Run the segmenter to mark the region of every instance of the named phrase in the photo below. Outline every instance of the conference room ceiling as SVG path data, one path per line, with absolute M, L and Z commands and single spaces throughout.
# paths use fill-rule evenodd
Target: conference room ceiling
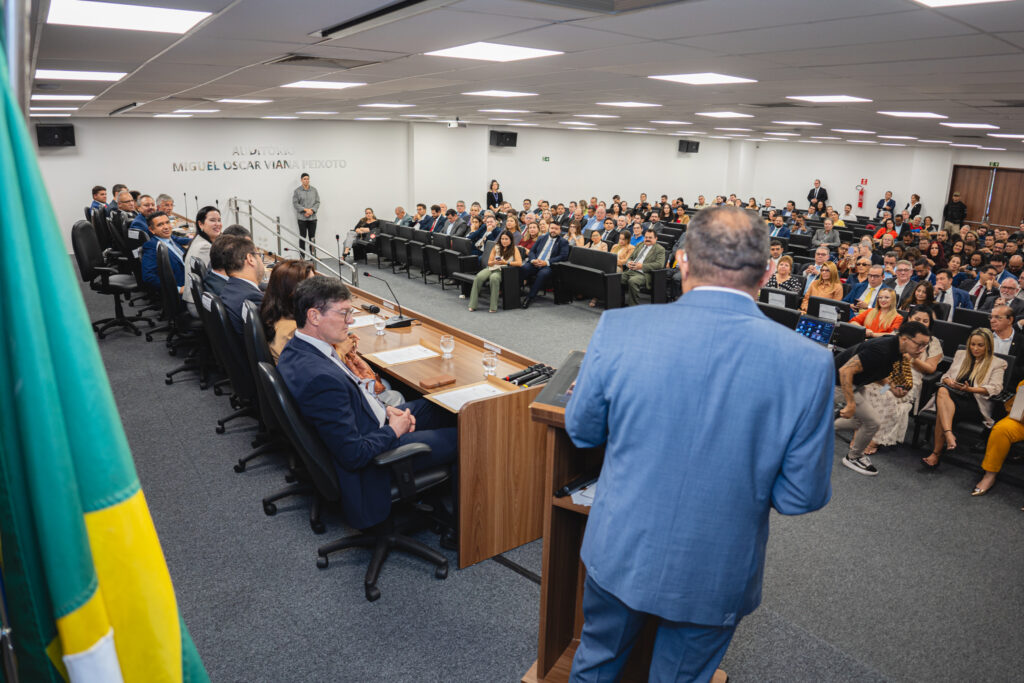
M 565 129 L 570 119 L 598 124 L 587 128 L 620 131 L 633 127 L 667 135 L 744 136 L 757 139 L 769 132 L 792 132 L 789 142 L 825 137 L 910 145 L 926 143 L 877 136 L 903 136 L 1024 151 L 1023 140 L 987 136 L 1024 133 L 1024 0 L 938 9 L 909 0 L 687 0 L 619 13 L 605 9 L 631 3 L 602 1 L 593 3 L 522 0 L 426 0 L 405 16 L 347 29 L 336 38 L 322 38 L 316 33 L 394 4 L 394 0 L 317 0 L 286 3 L 279 0 L 188 0 L 161 5 L 214 13 L 184 35 L 45 24 L 44 2 L 36 28 L 39 44 L 37 68 L 128 72 L 118 83 L 36 80 L 33 93 L 95 95 L 88 103 L 33 102 L 37 105 L 81 106 L 72 116 L 103 117 L 134 102 L 140 105 L 116 117 L 146 118 L 180 109 L 219 109 L 216 113 L 194 115 L 193 119 L 286 116 L 323 120 L 376 117 L 399 121 L 452 120 L 504 128 L 526 124 Z M 507 63 L 424 55 L 428 52 L 480 41 L 560 51 L 557 55 Z M 754 79 L 758 82 L 726 85 L 684 85 L 647 76 L 705 72 Z M 355 81 L 367 84 L 342 90 L 282 88 L 284 84 L 299 81 Z M 812 104 L 787 97 L 842 94 L 873 100 L 846 104 Z M 889 117 L 877 111 L 929 111 L 949 117 L 943 120 Z M 470 96 L 462 93 L 491 89 L 537 93 L 513 98 Z M 754 118 L 716 119 L 696 113 L 726 110 L 749 114 Z M 982 123 L 1000 127 L 986 130 L 949 128 L 940 123 Z M 654 103 L 659 107 L 627 108 L 596 104 L 623 101 Z M 219 104 L 221 98 L 270 99 L 268 104 Z M 361 108 L 374 102 L 414 105 L 403 109 Z M 293 54 L 313 59 L 274 64 Z M 493 113 L 480 109 L 516 109 L 529 113 Z M 160 0 L 127 0 L 126 4 L 155 5 Z M 821 126 L 781 124 L 774 121 L 809 121 Z M 619 118 L 579 118 L 581 114 L 607 114 Z M 845 134 L 832 129 L 871 131 Z

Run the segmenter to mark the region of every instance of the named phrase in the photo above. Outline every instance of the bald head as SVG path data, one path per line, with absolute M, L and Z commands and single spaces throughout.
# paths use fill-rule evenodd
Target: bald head
M 756 290 L 766 277 L 768 261 L 770 257 L 768 233 L 756 215 L 740 208 L 725 206 L 701 211 L 690 221 L 685 238 L 683 251 L 685 259 L 683 277 L 689 285 L 686 289 L 701 285 L 714 285 L 747 290 Z

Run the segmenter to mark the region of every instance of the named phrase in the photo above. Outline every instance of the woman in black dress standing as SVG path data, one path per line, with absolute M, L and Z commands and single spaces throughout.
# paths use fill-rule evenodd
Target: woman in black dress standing
M 504 201 L 502 192 L 499 189 L 499 184 L 497 180 L 491 180 L 486 202 L 487 208 L 497 212 Z

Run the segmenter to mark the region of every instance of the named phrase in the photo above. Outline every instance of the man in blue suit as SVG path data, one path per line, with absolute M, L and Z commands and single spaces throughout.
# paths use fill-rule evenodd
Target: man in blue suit
M 157 211 L 154 199 L 148 195 L 141 195 L 136 202 L 139 212 L 135 217 L 130 225 L 130 228 L 137 229 L 149 234 L 148 217 Z
M 244 237 L 223 235 L 216 240 L 232 240 L 223 245 L 224 266 L 228 279 L 223 288 L 220 295 L 233 328 L 240 338 L 244 330 L 243 303 L 247 300 L 253 300 L 258 305 L 262 303 L 264 294 L 260 286 L 265 274 L 265 266 L 251 239 Z
M 776 215 L 773 220 L 773 224 L 769 227 L 769 236 L 773 238 L 781 238 L 788 239 L 791 235 L 790 227 L 785 223 L 785 219 L 780 215 Z
M 154 288 L 160 288 L 159 265 L 157 254 L 157 245 L 161 243 L 167 245 L 170 263 L 177 287 L 180 293 L 184 285 L 184 254 L 190 244 L 190 240 L 172 235 L 172 225 L 168 216 L 162 212 L 156 211 L 150 214 L 148 221 L 148 232 L 152 237 L 142 245 L 140 258 L 142 273 L 144 283 Z
M 949 269 L 940 269 L 935 274 L 934 299 L 936 303 L 946 304 L 949 308 L 944 320 L 952 321 L 953 312 L 955 308 L 973 309 L 969 294 L 965 291 L 952 285 L 953 275 Z
M 346 339 L 354 311 L 349 290 L 340 279 L 317 276 L 301 282 L 294 293 L 294 314 L 298 329 L 281 354 L 277 367 L 304 418 L 314 427 L 330 453 L 338 476 L 345 521 L 354 528 L 365 529 L 385 520 L 390 512 L 391 484 L 389 470 L 373 466 L 374 456 L 402 445 L 415 442 L 429 444 L 431 454 L 414 457 L 413 470 L 430 469 L 455 460 L 458 444 L 454 415 L 424 399 L 419 399 L 394 407 L 383 405 L 372 391 L 373 384 L 360 381 L 338 356 L 333 346 Z
M 753 298 L 770 276 L 768 237 L 761 220 L 741 208 L 725 207 L 702 210 L 690 221 L 684 248 L 677 252 L 684 295 L 672 304 L 605 311 L 591 340 L 566 412 L 566 428 L 575 445 L 584 448 L 605 444 L 604 460 L 580 555 L 587 569 L 583 601 L 584 623 L 570 681 L 616 681 L 639 631 L 649 614 L 660 619 L 650 670 L 651 681 L 709 681 L 726 650 L 739 620 L 759 606 L 770 509 L 792 516 L 818 510 L 829 501 L 833 451 L 833 360 L 827 349 L 764 317 Z M 676 360 L 667 371 L 663 358 L 667 348 Z M 773 392 L 751 392 L 749 388 L 771 386 Z
M 869 309 L 874 306 L 878 293 L 884 287 L 884 267 L 880 265 L 873 265 L 869 267 L 867 280 L 853 285 L 848 293 L 841 300 L 848 303 L 858 311 Z
M 561 235 L 561 226 L 555 222 L 549 224 L 549 233 L 540 237 L 530 250 L 520 270 L 520 276 L 523 284 L 527 283 L 532 277 L 533 283 L 528 295 L 521 301 L 521 307 L 526 310 L 539 294 L 544 291 L 553 273 L 551 266 L 568 258 L 569 244 Z

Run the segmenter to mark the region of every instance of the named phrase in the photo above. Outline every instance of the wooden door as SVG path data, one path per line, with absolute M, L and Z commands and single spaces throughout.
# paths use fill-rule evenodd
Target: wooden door
M 1024 217 L 1024 170 L 996 168 L 988 214 L 988 222 L 993 225 L 1018 227 Z
M 953 172 L 950 194 L 945 201 L 950 202 L 953 192 L 959 192 L 961 201 L 965 203 L 967 207 L 966 222 L 975 224 L 984 222 L 992 179 L 994 169 L 986 167 L 955 165 Z

